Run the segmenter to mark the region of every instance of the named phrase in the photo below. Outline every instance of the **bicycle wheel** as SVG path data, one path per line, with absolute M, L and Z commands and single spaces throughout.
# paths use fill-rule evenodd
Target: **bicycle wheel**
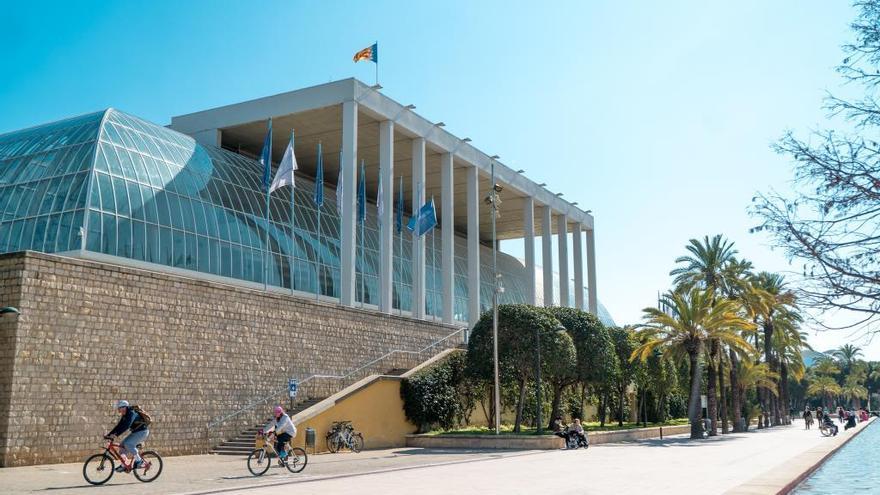
M 271 464 L 269 457 L 264 449 L 255 449 L 248 455 L 247 464 L 248 470 L 255 476 L 261 476 L 267 472 Z
M 142 482 L 151 482 L 158 478 L 162 471 L 163 467 L 163 460 L 157 452 L 153 451 L 146 451 L 141 453 L 142 463 L 140 467 L 132 470 L 132 471 L 136 478 Z
M 93 455 L 86 460 L 83 467 L 83 475 L 85 480 L 92 485 L 101 485 L 107 482 L 113 476 L 115 467 L 113 458 L 105 453 Z
M 338 435 L 332 435 L 327 438 L 327 446 L 328 450 L 332 453 L 337 453 L 340 448 L 340 443 Z
M 359 453 L 363 449 L 364 445 L 364 441 L 363 437 L 361 433 L 357 433 L 352 435 L 350 439 L 350 447 L 351 451 L 355 453 Z
M 306 467 L 308 460 L 307 453 L 302 448 L 292 447 L 289 452 L 286 460 L 287 464 L 286 463 L 287 468 L 290 472 L 297 473 L 301 472 Z

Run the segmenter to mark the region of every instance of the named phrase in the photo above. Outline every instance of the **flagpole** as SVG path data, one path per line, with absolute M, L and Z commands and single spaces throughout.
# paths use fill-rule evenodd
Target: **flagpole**
M 402 316 L 402 284 L 403 268 L 402 266 L 404 258 L 403 247 L 403 233 L 402 235 L 403 212 L 401 206 L 398 201 L 398 212 L 399 210 L 401 228 L 398 228 L 399 248 L 399 254 L 401 267 L 400 274 L 400 280 L 398 290 L 398 297 L 399 315 Z M 399 182 L 398 196 L 402 196 L 403 178 L 401 175 Z
M 265 208 L 265 218 L 266 222 L 265 233 L 264 269 L 264 291 L 268 292 L 269 254 L 269 236 L 270 214 L 270 197 L 271 193 L 269 184 L 265 184 L 266 189 Z M 269 131 L 268 153 L 267 162 L 263 167 L 268 167 L 271 172 L 272 150 L 271 125 L 272 121 L 271 116 L 268 121 Z
M 289 270 L 291 296 L 294 294 L 294 277 L 295 271 L 294 267 L 295 261 L 295 216 L 294 212 L 295 190 L 293 183 L 291 183 L 290 194 L 290 218 L 291 240 L 291 244 Z M 292 128 L 290 138 L 290 146 L 294 148 L 294 131 Z M 291 171 L 291 179 L 293 179 L 293 171 Z
M 321 279 L 319 269 L 318 250 L 313 248 L 315 259 L 315 266 L 316 282 L 315 299 L 317 301 L 322 293 Z M 316 202 L 317 216 L 317 227 L 316 238 L 318 246 L 321 246 L 321 236 L 322 232 L 321 227 L 321 219 L 323 200 L 323 189 L 321 192 L 321 205 Z M 321 169 L 321 182 L 320 185 L 316 179 L 315 183 L 315 188 L 323 188 L 323 154 L 321 141 L 318 142 L 318 159 Z M 318 193 L 316 189 L 314 197 L 316 198 Z
M 432 271 L 431 273 L 432 277 L 432 292 L 436 294 L 436 260 L 435 239 L 435 235 L 436 229 L 432 227 L 431 231 L 432 241 L 431 247 L 432 255 L 432 265 L 431 263 Z M 432 319 L 436 322 L 436 314 L 432 314 Z M 432 205 L 435 198 L 432 195 Z M 436 311 L 436 306 L 434 307 L 435 311 Z M 433 301 L 433 295 L 432 298 Z
M 377 87 L 379 84 L 378 75 L 379 77 L 378 64 L 378 57 L 376 53 L 375 70 L 375 83 Z M 377 39 L 374 43 L 374 47 L 375 45 L 378 52 L 378 42 Z
M 366 218 L 365 209 L 366 205 L 365 190 L 364 161 L 362 158 L 361 167 L 361 181 L 364 181 L 364 186 L 363 193 L 360 200 L 363 201 L 363 206 L 359 205 L 359 214 L 362 207 L 364 211 L 360 227 L 361 233 L 360 238 L 361 250 L 360 248 L 361 262 L 361 308 L 365 308 L 365 293 L 364 289 L 365 285 L 365 275 L 366 273 L 364 245 L 364 227 Z M 359 184 L 359 192 L 361 186 Z

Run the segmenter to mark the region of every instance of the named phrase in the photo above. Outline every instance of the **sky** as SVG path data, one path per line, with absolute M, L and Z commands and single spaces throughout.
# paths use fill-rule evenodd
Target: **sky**
M 6 2 L 0 25 L 0 45 L 5 47 L 0 73 L 0 133 L 112 106 L 162 125 L 178 115 L 349 77 L 373 83 L 373 64 L 352 64 L 352 53 L 378 40 L 382 92 L 401 103 L 415 103 L 421 116 L 445 123 L 452 134 L 472 137 L 472 144 L 564 196 L 596 216 L 598 296 L 619 324 L 635 323 L 670 285 L 669 272 L 690 238 L 724 233 L 759 270 L 782 271 L 793 269 L 762 235 L 747 232 L 759 222 L 747 212 L 756 191 L 790 190 L 791 162 L 769 148 L 788 128 L 804 136 L 826 120 L 821 102 L 826 91 L 847 92 L 834 68 L 843 58 L 840 46 L 852 38 L 848 27 L 855 12 L 845 1 L 796 0 L 721 2 L 580 1 L 562 2 L 488 1 L 268 1 L 247 3 L 222 1 Z M 822 351 L 849 342 L 863 346 L 867 358 L 880 359 L 880 338 L 870 341 L 851 332 L 818 332 L 808 325 L 812 346 Z M 522 242 L 507 241 L 501 247 L 515 256 L 522 254 Z

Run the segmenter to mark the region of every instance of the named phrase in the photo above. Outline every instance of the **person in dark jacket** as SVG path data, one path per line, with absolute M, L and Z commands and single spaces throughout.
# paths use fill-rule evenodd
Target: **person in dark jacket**
M 104 438 L 109 439 L 120 436 L 127 431 L 131 432 L 120 444 L 121 447 L 120 452 L 123 456 L 124 461 L 127 454 L 133 456 L 135 469 L 141 465 L 142 461 L 136 445 L 143 443 L 149 435 L 149 429 L 138 413 L 133 410 L 128 401 L 124 400 L 120 400 L 117 404 L 117 410 L 121 417 L 117 424 Z M 126 469 L 121 465 L 116 468 L 116 471 L 122 472 Z

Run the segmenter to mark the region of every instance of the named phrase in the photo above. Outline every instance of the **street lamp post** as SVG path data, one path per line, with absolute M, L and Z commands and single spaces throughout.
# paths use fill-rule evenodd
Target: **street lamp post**
M 495 181 L 495 165 L 494 160 L 491 163 L 491 185 L 492 231 L 492 260 L 493 282 L 493 355 L 494 377 L 494 398 L 495 420 L 495 434 L 500 435 L 500 391 L 498 345 L 498 298 L 499 292 L 504 290 L 499 285 L 497 269 L 497 243 L 496 218 L 498 214 L 497 197 L 497 187 Z

